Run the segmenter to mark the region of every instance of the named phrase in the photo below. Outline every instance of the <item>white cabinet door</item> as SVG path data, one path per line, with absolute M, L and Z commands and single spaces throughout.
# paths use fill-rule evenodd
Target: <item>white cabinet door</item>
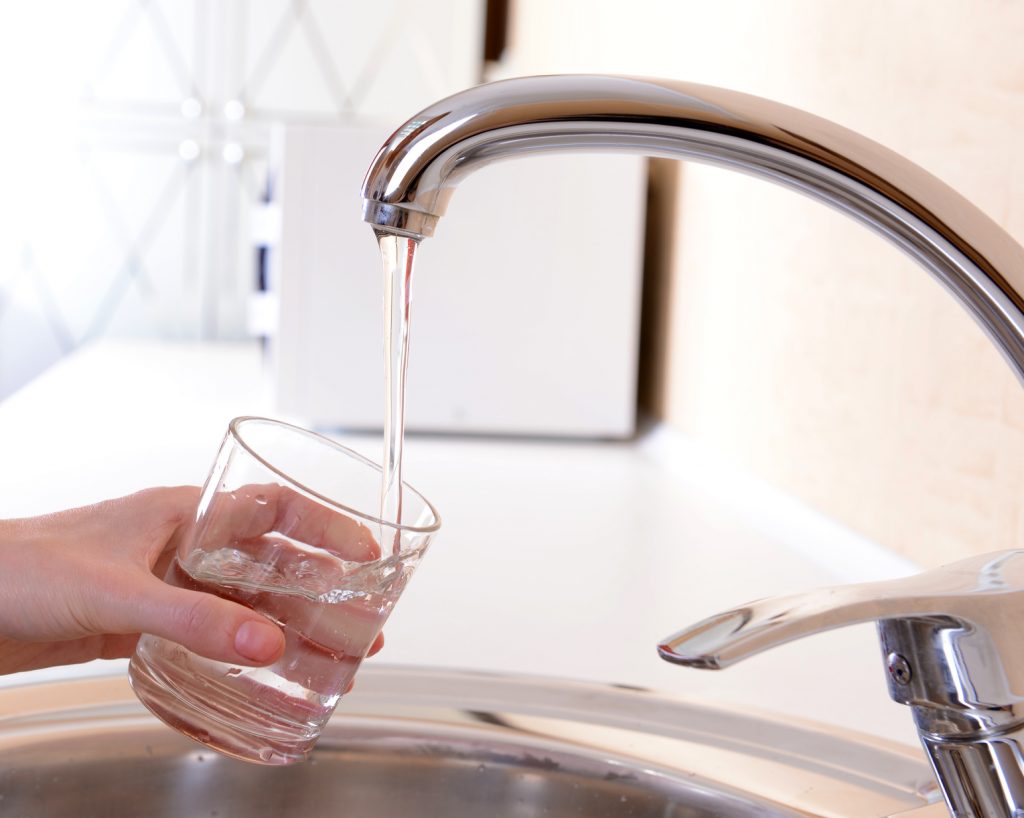
M 407 419 L 408 430 L 623 438 L 634 432 L 639 315 L 647 162 L 638 156 L 560 155 L 512 160 L 487 167 L 461 183 L 434 237 L 421 243 L 414 276 Z M 276 343 L 278 407 L 318 426 L 377 430 L 382 425 L 382 273 L 372 230 L 361 221 L 359 189 L 364 171 L 390 129 L 373 127 L 289 128 L 283 135 L 280 184 L 281 234 L 274 261 L 280 296 L 280 323 Z

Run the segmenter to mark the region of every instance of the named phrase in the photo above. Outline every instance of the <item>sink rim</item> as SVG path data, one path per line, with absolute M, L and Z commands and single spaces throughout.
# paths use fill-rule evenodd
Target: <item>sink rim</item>
M 933 777 L 920 750 L 887 740 L 777 716 L 717 706 L 640 688 L 504 673 L 371 663 L 363 666 L 354 691 L 344 698 L 324 735 L 327 744 L 343 730 L 373 723 L 414 731 L 425 725 L 439 733 L 470 730 L 487 740 L 575 748 L 578 758 L 622 758 L 640 768 L 676 776 L 779 808 L 823 816 L 885 815 L 933 803 L 938 796 Z M 11 686 L 0 690 L 0 759 L 20 747 L 114 727 L 161 725 L 135 698 L 122 671 L 100 676 Z

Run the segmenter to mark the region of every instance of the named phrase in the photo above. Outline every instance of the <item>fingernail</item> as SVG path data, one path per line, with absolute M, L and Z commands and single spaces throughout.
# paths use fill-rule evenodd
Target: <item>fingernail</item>
M 277 656 L 281 649 L 283 637 L 280 630 L 271 624 L 255 620 L 251 620 L 242 624 L 236 632 L 234 643 L 235 648 L 239 654 L 253 661 L 260 662 L 269 662 Z

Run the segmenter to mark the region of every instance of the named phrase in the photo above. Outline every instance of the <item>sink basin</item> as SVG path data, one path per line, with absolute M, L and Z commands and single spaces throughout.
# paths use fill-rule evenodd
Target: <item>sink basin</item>
M 506 816 L 672 818 L 806 816 L 889 816 L 924 806 L 937 799 L 932 777 L 916 749 L 861 736 L 840 735 L 820 728 L 713 708 L 640 690 L 544 679 L 376 665 L 362 669 L 356 690 L 344 699 L 308 763 L 286 768 L 259 767 L 220 756 L 163 726 L 136 701 L 123 674 L 0 690 L 0 816 L 190 816 L 375 816 Z

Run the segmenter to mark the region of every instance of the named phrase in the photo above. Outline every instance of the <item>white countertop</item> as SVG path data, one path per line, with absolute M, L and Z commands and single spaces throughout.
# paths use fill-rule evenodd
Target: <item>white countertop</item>
M 721 673 L 672 667 L 656 657 L 655 642 L 687 624 L 750 599 L 845 582 L 887 578 L 915 568 L 664 429 L 654 429 L 630 444 L 412 437 L 407 440 L 405 474 L 440 509 L 444 525 L 440 534 L 386 629 L 387 643 L 381 661 L 539 674 L 650 687 L 721 704 L 769 710 L 916 744 L 909 710 L 889 701 L 873 626 L 865 625 L 824 634 L 762 654 Z M 0 404 L 0 517 L 31 515 L 124 494 L 151 485 L 202 482 L 230 417 L 243 414 L 274 414 L 256 344 L 187 345 L 103 342 L 76 353 Z M 107 670 L 119 663 L 101 663 L 0 678 L 6 684 Z M 343 436 L 346 443 L 379 461 L 379 436 Z

